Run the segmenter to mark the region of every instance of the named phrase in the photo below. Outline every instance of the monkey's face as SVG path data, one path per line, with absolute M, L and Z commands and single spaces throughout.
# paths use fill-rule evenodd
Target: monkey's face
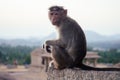
M 49 11 L 49 14 L 48 15 L 50 20 L 52 24 L 58 26 L 60 24 L 62 17 L 62 15 L 60 11 Z

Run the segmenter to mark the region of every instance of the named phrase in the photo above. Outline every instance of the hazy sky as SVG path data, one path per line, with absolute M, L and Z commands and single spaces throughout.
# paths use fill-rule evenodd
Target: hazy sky
M 59 5 L 64 6 L 67 10 L 68 8 L 68 15 L 76 20 L 81 26 L 84 30 L 91 30 L 97 32 L 101 34 L 106 35 L 120 34 L 120 0 L 0 0 L 0 38 L 22 38 L 37 37 L 41 37 L 41 35 L 45 36 L 54 31 L 54 25 L 53 27 L 48 19 L 48 16 L 47 11 L 48 13 L 48 8 L 53 5 Z

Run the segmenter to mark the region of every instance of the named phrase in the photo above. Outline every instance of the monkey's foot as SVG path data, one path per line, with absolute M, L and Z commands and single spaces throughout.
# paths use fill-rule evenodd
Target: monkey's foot
M 54 60 L 50 61 L 48 68 L 52 70 L 54 69 L 54 61 L 52 61 Z

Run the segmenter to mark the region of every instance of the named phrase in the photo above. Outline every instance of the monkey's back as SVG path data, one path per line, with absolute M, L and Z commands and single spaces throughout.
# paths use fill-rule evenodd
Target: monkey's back
M 85 57 L 86 53 L 86 40 L 85 35 L 82 29 L 78 23 L 74 20 L 68 17 L 67 17 L 62 24 L 59 30 L 60 34 L 60 39 L 65 43 L 66 47 L 66 51 L 68 51 L 68 53 L 72 56 L 75 61 L 78 60 L 76 61 L 80 61 Z

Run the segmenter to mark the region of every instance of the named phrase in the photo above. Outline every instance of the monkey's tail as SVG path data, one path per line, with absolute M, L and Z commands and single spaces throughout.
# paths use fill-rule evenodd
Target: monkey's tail
M 84 64 L 82 64 L 78 67 L 81 68 L 83 70 L 88 70 L 101 71 L 120 71 L 120 68 L 99 68 L 88 66 Z

